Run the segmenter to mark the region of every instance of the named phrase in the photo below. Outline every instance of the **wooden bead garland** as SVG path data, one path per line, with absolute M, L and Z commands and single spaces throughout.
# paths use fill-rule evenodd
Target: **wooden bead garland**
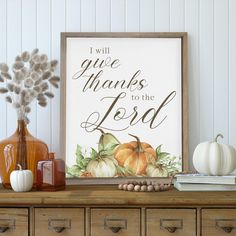
M 171 182 L 167 184 L 162 183 L 158 183 L 150 181 L 127 181 L 129 182 L 119 184 L 118 187 L 119 190 L 129 191 L 142 192 L 153 192 L 166 191 L 171 189 Z

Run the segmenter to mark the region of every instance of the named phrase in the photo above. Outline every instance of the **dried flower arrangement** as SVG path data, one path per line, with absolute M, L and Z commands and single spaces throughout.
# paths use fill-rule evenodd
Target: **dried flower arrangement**
M 46 54 L 39 54 L 39 49 L 35 49 L 30 53 L 26 51 L 21 54 L 22 55 L 16 57 L 12 67 L 13 77 L 9 72 L 9 68 L 7 64 L 3 63 L 0 64 L 0 83 L 5 83 L 5 87 L 0 87 L 0 94 L 6 95 L 5 100 L 12 105 L 16 109 L 19 120 L 25 120 L 26 124 L 30 122 L 27 116 L 31 111 L 30 104 L 33 100 L 37 99 L 38 104 L 43 107 L 47 107 L 47 99 L 50 99 L 54 97 L 54 95 L 50 90 L 49 84 L 58 89 L 59 85 L 60 77 L 53 74 L 58 64 L 57 60 L 48 61 L 48 58 Z

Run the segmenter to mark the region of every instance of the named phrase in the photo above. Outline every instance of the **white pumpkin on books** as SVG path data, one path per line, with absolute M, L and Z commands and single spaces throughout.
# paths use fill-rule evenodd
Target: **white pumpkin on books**
M 218 143 L 218 139 L 219 137 L 223 138 L 223 135 L 219 134 L 218 134 L 214 140 L 215 141 L 209 142 L 200 143 L 196 148 L 193 155 L 193 163 L 194 167 L 199 173 L 209 175 L 227 175 L 231 173 L 236 167 L 236 151 L 234 147 L 229 145 Z

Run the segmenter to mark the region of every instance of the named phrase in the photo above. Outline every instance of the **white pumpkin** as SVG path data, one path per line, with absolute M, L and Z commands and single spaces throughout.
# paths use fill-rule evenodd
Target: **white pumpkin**
M 98 156 L 95 160 L 91 160 L 88 164 L 86 170 L 91 173 L 92 176 L 95 177 L 113 177 L 115 176 L 117 171 L 116 169 L 116 165 L 118 165 L 117 161 L 112 157 L 103 157 Z
M 168 177 L 168 170 L 164 167 L 160 165 L 149 164 L 146 169 L 147 176 L 150 177 Z
M 219 144 L 217 141 L 218 137 L 224 138 L 222 134 L 218 134 L 213 142 L 208 142 L 200 143 L 196 148 L 193 154 L 193 164 L 195 168 L 198 172 L 202 174 L 213 175 L 226 175 L 231 173 L 236 167 L 236 150 L 232 146 L 224 144 Z
M 31 170 L 22 170 L 22 169 L 21 165 L 17 164 L 17 165 L 19 168 L 19 170 L 15 170 L 11 172 L 10 177 L 10 182 L 13 190 L 17 192 L 24 192 L 29 191 L 32 189 L 33 183 L 33 175 Z

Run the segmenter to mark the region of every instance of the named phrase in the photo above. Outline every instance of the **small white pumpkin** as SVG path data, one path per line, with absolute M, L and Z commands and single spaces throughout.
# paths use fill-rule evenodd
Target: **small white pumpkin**
M 118 165 L 117 161 L 112 157 L 106 156 L 108 157 L 98 156 L 95 160 L 91 160 L 88 164 L 86 170 L 91 173 L 92 176 L 95 177 L 113 177 L 115 176 L 117 171 L 116 169 L 116 165 Z
M 10 177 L 10 182 L 13 190 L 17 192 L 26 192 L 31 190 L 33 185 L 33 175 L 31 170 L 22 170 L 22 168 L 20 164 L 17 164 L 17 165 L 19 168 L 19 170 L 15 170 L 11 172 Z
M 219 144 L 217 141 L 218 137 L 224 138 L 222 134 L 218 134 L 214 140 L 213 142 L 208 142 L 200 143 L 196 148 L 193 154 L 193 163 L 194 167 L 198 172 L 202 174 L 213 175 L 226 175 L 231 173 L 236 167 L 236 150 L 232 146 L 224 144 Z
M 168 177 L 169 173 L 168 175 L 168 170 L 164 167 L 161 165 L 152 164 L 148 164 L 147 169 L 146 167 L 146 172 L 148 177 Z

